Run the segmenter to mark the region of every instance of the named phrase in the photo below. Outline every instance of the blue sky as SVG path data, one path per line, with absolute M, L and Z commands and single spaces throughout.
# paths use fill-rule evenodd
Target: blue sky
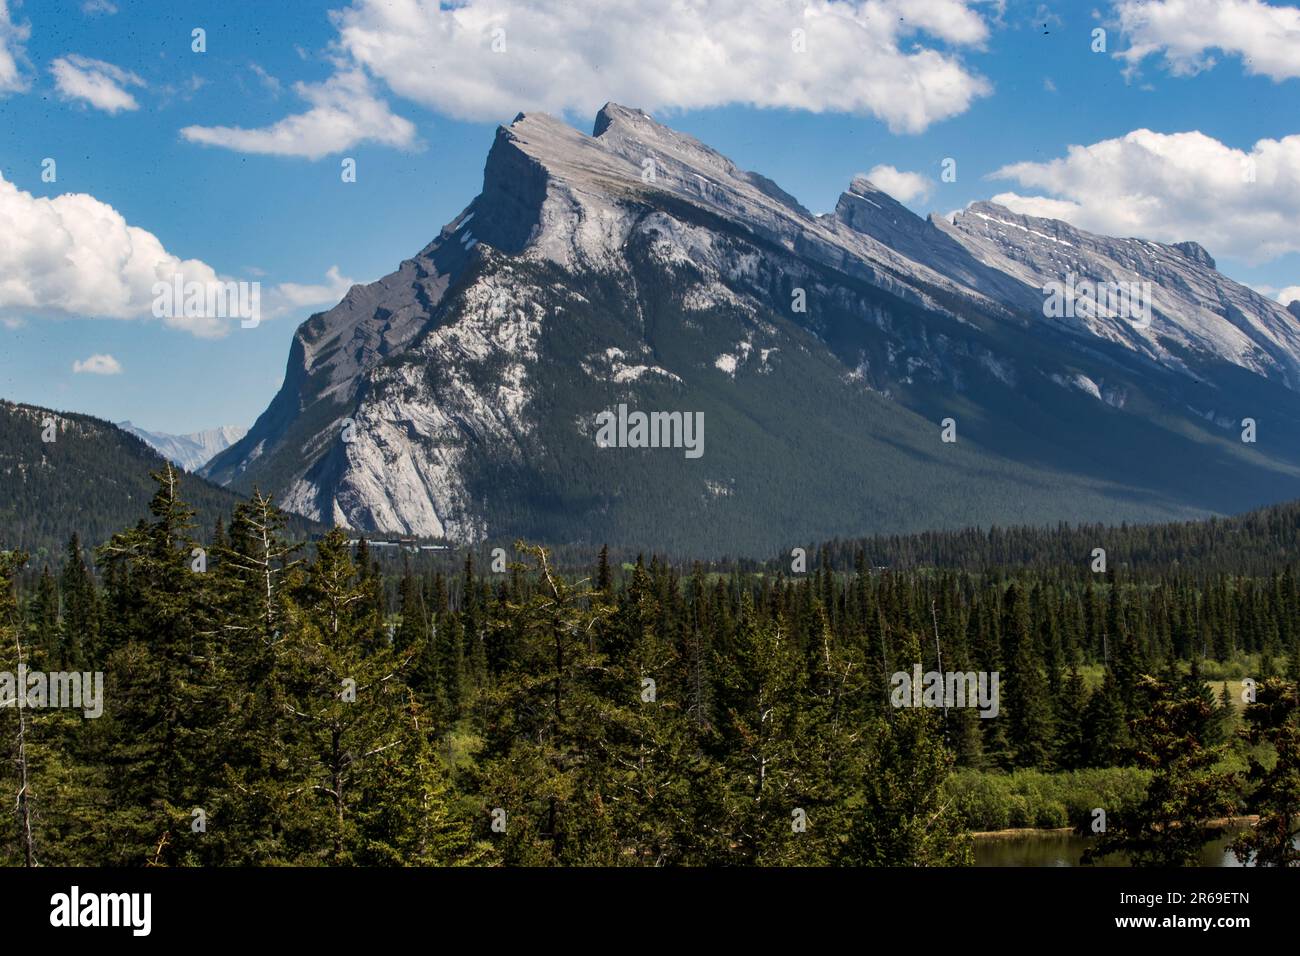
M 684 2 L 685 18 L 661 25 L 631 0 L 610 0 L 599 19 L 520 0 L 468 0 L 452 12 L 418 0 L 278 3 L 0 0 L 0 230 L 0 335 L 0 396 L 172 432 L 253 421 L 280 386 L 292 331 L 304 317 L 335 304 L 348 281 L 374 281 L 423 246 L 476 195 L 495 128 L 521 109 L 548 108 L 589 132 L 595 107 L 607 99 L 641 107 L 776 181 L 815 212 L 829 211 L 853 175 L 889 166 L 877 182 L 921 213 L 949 211 L 999 195 L 1024 212 L 1055 212 L 1095 231 L 1204 243 L 1225 273 L 1275 296 L 1300 295 L 1300 9 L 1260 0 L 1126 0 L 1113 4 L 871 0 L 805 3 Z M 159 249 L 222 277 L 262 282 L 264 317 L 259 327 L 196 330 L 148 315 L 121 255 L 110 214 L 155 238 Z M 715 67 L 695 74 L 702 39 L 728 52 L 735 76 Z M 1248 190 L 1225 180 L 1247 155 L 1258 160 L 1258 179 Z M 791 59 L 789 24 L 807 23 L 805 59 Z M 341 182 L 342 158 L 356 159 L 357 182 Z M 134 257 L 155 246 L 121 232 Z M 957 181 L 941 182 L 941 162 L 957 160 Z M 194 28 L 206 30 L 206 51 L 191 50 Z M 1091 50 L 1098 27 L 1106 30 L 1106 52 Z M 1227 7 L 1236 17 L 1232 32 L 1216 20 Z M 45 159 L 55 160 L 56 181 L 42 180 Z M 47 201 L 84 193 L 94 202 Z M 777 39 L 754 52 L 754 35 Z M 499 25 L 504 50 L 490 50 Z

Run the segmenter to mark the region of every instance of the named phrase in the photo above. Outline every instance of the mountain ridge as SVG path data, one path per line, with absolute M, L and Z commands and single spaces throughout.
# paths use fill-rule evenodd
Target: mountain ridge
M 497 132 L 485 164 L 483 190 L 425 248 L 378 282 L 352 288 L 337 307 L 307 319 L 293 339 L 284 387 L 245 438 L 211 460 L 202 473 L 239 489 L 260 482 L 306 516 L 355 528 L 467 540 L 510 533 L 658 545 L 670 538 L 731 551 L 801 537 L 1015 521 L 1018 509 L 1043 520 L 1144 520 L 1231 512 L 1281 499 L 1300 475 L 1300 421 L 1295 390 L 1300 360 L 1300 327 L 1290 312 L 1212 270 L 1201 247 L 1092 236 L 1064 223 L 1018 216 L 1000 206 L 977 202 L 954 218 L 921 218 L 857 177 L 830 215 L 814 216 L 772 182 L 637 110 L 607 103 L 587 135 L 546 115 L 522 114 Z M 646 454 L 595 452 L 591 416 L 620 402 L 709 412 L 710 455 L 693 471 Z M 1089 280 L 1153 283 L 1151 327 L 1115 319 L 1045 319 L 1043 284 L 1072 270 Z M 1265 449 L 1235 442 L 1229 426 L 1247 417 L 1269 419 Z M 959 442 L 941 443 L 938 421 L 951 416 L 960 426 Z M 814 503 L 792 501 L 785 482 L 815 495 Z

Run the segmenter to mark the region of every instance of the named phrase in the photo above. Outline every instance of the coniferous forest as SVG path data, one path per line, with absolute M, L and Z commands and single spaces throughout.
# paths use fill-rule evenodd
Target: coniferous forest
M 0 551 L 0 672 L 103 673 L 101 715 L 7 697 L 0 719 L 6 753 L 0 783 L 9 805 L 0 846 L 4 864 L 125 866 L 970 865 L 975 833 L 1012 827 L 1072 828 L 1092 836 L 1085 860 L 1168 866 L 1194 863 L 1207 842 L 1227 836 L 1238 859 L 1260 865 L 1300 864 L 1300 596 L 1296 506 L 1279 506 L 1219 533 L 1217 523 L 1133 529 L 1038 529 L 825 545 L 796 560 L 743 568 L 548 550 L 520 541 L 507 563 L 470 553 L 432 563 L 350 542 L 341 530 L 301 542 L 271 500 L 256 493 L 213 527 L 199 527 L 177 471 L 158 471 L 149 518 L 99 544 L 71 539 L 61 560 L 35 567 L 21 551 Z M 935 671 L 1000 675 L 996 713 L 898 694 L 896 675 Z M 1194 559 L 1207 538 L 1215 542 L 1213 562 Z

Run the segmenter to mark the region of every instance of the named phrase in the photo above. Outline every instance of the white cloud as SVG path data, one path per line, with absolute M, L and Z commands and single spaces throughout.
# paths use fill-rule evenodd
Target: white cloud
M 184 281 L 213 282 L 220 278 L 210 266 L 198 260 L 183 260 L 167 251 L 155 235 L 129 223 L 112 207 L 86 194 L 70 193 L 43 199 L 21 190 L 0 176 L 0 223 L 4 224 L 4 241 L 0 243 L 0 318 L 80 316 L 113 319 L 152 318 L 155 282 L 172 283 L 179 273 Z M 166 326 L 182 329 L 202 337 L 224 336 L 235 320 L 212 317 L 163 317 Z
M 991 201 L 1004 206 L 1019 214 L 1043 218 L 1057 219 L 1069 222 L 1076 222 L 1080 215 L 1081 207 L 1077 203 L 1037 196 L 1021 196 L 1015 193 L 1007 192 L 992 196 Z
M 178 276 L 187 296 L 190 282 L 206 286 L 234 282 L 200 260 L 184 260 L 168 252 L 154 234 L 127 223 L 119 211 L 89 195 L 70 193 L 51 198 L 35 197 L 0 177 L 0 223 L 4 228 L 0 245 L 0 324 L 9 329 L 22 328 L 27 318 L 92 318 L 126 320 L 159 318 L 163 324 L 205 338 L 222 337 L 241 322 L 240 315 L 172 315 L 161 296 L 155 313 L 155 285 L 161 283 L 174 291 Z M 331 266 L 320 284 L 280 283 L 259 292 L 262 318 L 272 319 L 341 300 L 356 281 L 341 274 L 339 266 Z
M 109 0 L 87 0 L 82 5 L 81 10 L 87 15 L 115 15 L 118 11 L 117 6 Z
M 1236 149 L 1198 131 L 1165 134 L 1143 129 L 1087 146 L 1071 145 L 1064 157 L 1046 162 L 1025 162 L 1009 165 L 991 174 L 1051 194 L 1026 196 L 1012 192 L 993 199 L 1022 213 L 1064 219 L 1081 228 L 1110 235 L 1142 237 L 1159 241 L 1197 240 L 1215 256 L 1234 257 L 1256 265 L 1300 249 L 1300 135 L 1258 140 L 1249 151 Z
M 926 200 L 933 189 L 933 181 L 924 175 L 914 172 L 900 171 L 891 165 L 881 164 L 864 174 L 874 185 L 901 203 L 907 204 L 915 200 Z
M 1267 4 L 1258 0 L 1121 0 L 1114 9 L 1121 29 L 1130 45 L 1115 54 L 1133 69 L 1149 56 L 1162 54 L 1164 66 L 1176 75 L 1191 75 L 1215 66 L 1214 50 L 1241 58 L 1246 71 L 1279 81 L 1300 76 L 1300 8 Z
M 106 62 L 74 54 L 54 59 L 50 67 L 58 90 L 65 99 L 83 101 L 96 108 L 112 114 L 122 111 L 133 111 L 139 109 L 139 104 L 125 86 L 143 87 L 145 83 L 138 75 Z
M 84 360 L 76 360 L 73 364 L 73 372 L 77 374 L 114 375 L 123 373 L 122 366 L 111 354 L 93 354 Z
M 356 282 L 352 279 L 342 276 L 337 264 L 327 270 L 325 284 L 313 284 L 281 283 L 274 287 L 268 297 L 268 317 L 274 318 L 312 306 L 337 304 Z
M 30 35 L 30 27 L 26 24 L 15 24 L 11 17 L 7 0 L 0 0 L 0 97 L 12 93 L 24 91 L 28 85 L 27 79 L 20 68 L 20 64 L 26 60 L 24 45 Z
M 260 82 L 274 97 L 278 97 L 282 91 L 282 85 L 279 79 L 270 73 L 257 63 L 249 63 L 249 70 L 257 77 Z
M 1287 305 L 1292 302 L 1300 299 L 1300 286 L 1290 286 L 1284 288 L 1279 291 L 1276 297 L 1277 301 L 1283 305 Z
M 522 109 L 590 115 L 608 99 L 651 110 L 702 108 L 734 103 L 765 107 L 844 112 L 879 117 L 895 132 L 920 132 L 935 122 L 961 113 L 992 87 L 951 52 L 924 45 L 925 35 L 951 47 L 980 47 L 988 36 L 988 25 L 966 0 L 677 0 L 670 11 L 642 0 L 605 0 L 597 14 L 582 4 L 541 4 L 518 0 L 470 0 L 452 5 L 433 0 L 355 0 L 352 6 L 332 15 L 340 34 L 334 51 L 384 82 L 395 94 L 460 119 L 503 121 Z M 802 31 L 803 52 L 796 52 L 795 30 Z
M 360 71 L 353 70 L 337 74 L 320 84 L 295 83 L 295 91 L 312 106 L 308 111 L 287 117 L 268 127 L 257 128 L 190 126 L 181 130 L 182 137 L 192 142 L 228 148 L 242 152 L 303 157 L 315 159 L 345 150 L 367 141 L 405 148 L 415 145 L 415 127 L 407 120 L 392 113 L 386 103 L 375 95 L 367 78 Z
M 582 5 L 540 4 L 526 0 L 353 0 L 352 6 L 330 14 L 340 34 L 329 53 L 338 72 L 321 84 L 297 84 L 294 89 L 312 108 L 262 128 L 192 125 L 180 131 L 186 140 L 251 153 L 320 158 L 369 141 L 408 149 L 416 143 L 414 125 L 392 113 L 370 82 L 378 78 L 396 95 L 458 119 L 504 122 L 521 110 L 590 115 L 605 101 L 614 100 L 648 109 L 702 108 L 732 103 L 877 116 L 896 132 L 920 132 L 933 123 L 961 113 L 993 88 L 946 47 L 982 48 L 989 25 L 976 10 L 982 0 L 708 0 L 677 0 L 670 14 L 641 0 L 605 0 L 596 16 Z

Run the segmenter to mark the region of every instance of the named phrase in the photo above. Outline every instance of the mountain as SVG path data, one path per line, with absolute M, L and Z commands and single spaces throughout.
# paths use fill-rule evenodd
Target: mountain
M 239 426 L 229 425 L 182 435 L 175 435 L 145 430 L 128 421 L 118 422 L 117 426 L 137 436 L 174 463 L 191 472 L 196 472 L 214 456 L 236 442 L 247 433 L 247 429 Z
M 917 216 L 860 177 L 854 180 L 830 214 L 815 216 L 769 180 L 636 110 L 608 104 L 588 136 L 550 116 L 528 114 L 499 129 L 486 161 L 482 192 L 420 252 L 376 283 L 351 288 L 337 307 L 309 318 L 294 335 L 283 387 L 247 435 L 207 464 L 202 474 L 242 491 L 258 483 L 302 515 L 359 529 L 466 540 L 520 536 L 564 543 L 609 543 L 702 554 L 753 553 L 799 540 L 972 525 L 1177 519 L 1242 510 L 1294 496 L 1300 469 L 1300 325 L 1292 313 L 1222 275 L 1200 246 L 1107 238 L 982 202 L 949 219 Z M 611 443 L 598 415 L 621 407 L 627 412 L 681 412 L 681 425 L 703 416 L 703 453 Z M 1086 283 L 1134 282 L 1133 315 L 1049 308 L 1046 283 Z M 1255 442 L 1242 442 L 1245 418 L 1255 419 Z
M 55 564 L 74 531 L 88 549 L 149 516 L 148 506 L 157 486 L 148 475 L 165 467 L 167 461 L 137 436 L 97 418 L 0 400 L 0 550 L 21 549 L 30 552 L 34 568 L 48 560 Z M 195 509 L 196 538 L 205 541 L 219 516 L 228 523 L 230 510 L 241 500 L 240 495 L 193 475 L 183 475 L 181 480 L 182 496 Z M 303 538 L 318 529 L 310 521 L 294 519 L 290 533 Z

